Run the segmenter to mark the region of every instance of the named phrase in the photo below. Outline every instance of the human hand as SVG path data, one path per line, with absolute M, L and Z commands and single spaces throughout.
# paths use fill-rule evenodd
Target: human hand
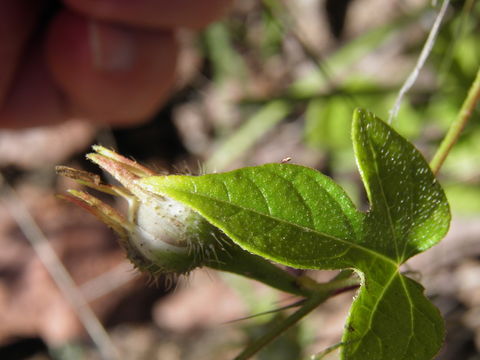
M 152 115 L 165 100 L 175 80 L 175 68 L 178 51 L 174 32 L 180 27 L 199 29 L 220 16 L 226 10 L 231 0 L 64 0 L 61 9 L 53 14 L 39 31 L 39 23 L 47 14 L 53 1 L 45 0 L 30 1 L 6 0 L 0 2 L 0 82 L 0 127 L 14 128 L 57 123 L 73 117 L 82 117 L 93 121 L 115 125 L 126 125 L 142 121 Z

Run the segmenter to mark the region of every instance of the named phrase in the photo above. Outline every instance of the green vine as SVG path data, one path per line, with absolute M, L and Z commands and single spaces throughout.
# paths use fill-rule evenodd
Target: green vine
M 458 140 L 463 130 L 471 116 L 475 110 L 480 99 L 480 67 L 477 72 L 476 77 L 469 90 L 466 98 L 457 116 L 450 126 L 448 131 L 433 158 L 430 164 L 432 170 L 434 174 L 437 174 L 447 157 L 452 148 Z

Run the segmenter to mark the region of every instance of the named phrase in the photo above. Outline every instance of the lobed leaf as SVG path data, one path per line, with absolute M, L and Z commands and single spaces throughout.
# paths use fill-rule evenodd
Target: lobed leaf
M 440 241 L 448 230 L 450 219 L 450 211 L 446 197 L 440 185 L 431 171 L 429 165 L 418 150 L 381 120 L 377 118 L 372 114 L 361 110 L 356 110 L 353 118 L 352 135 L 356 159 L 371 205 L 370 217 L 378 234 L 367 239 L 369 246 L 393 259 L 400 264 L 412 256 L 427 249 Z
M 443 342 L 444 336 L 444 327 L 443 320 L 438 310 L 423 294 L 423 286 L 401 274 L 397 270 L 386 264 L 378 264 L 375 268 L 365 274 L 365 282 L 351 308 L 343 336 L 342 341 L 345 345 L 342 350 L 342 359 L 397 360 L 423 360 L 432 359 L 438 352 Z
M 312 169 L 292 164 L 271 164 L 241 169 L 226 173 L 197 176 L 165 176 L 144 178 L 140 181 L 144 188 L 154 193 L 171 197 L 190 206 L 223 231 L 242 247 L 254 253 L 283 264 L 302 268 L 323 269 L 353 268 L 361 273 L 363 284 L 352 306 L 343 338 L 342 359 L 362 360 L 367 359 L 431 359 L 438 351 L 443 340 L 444 326 L 439 312 L 424 295 L 421 285 L 399 273 L 399 267 L 405 260 L 437 243 L 447 232 L 450 219 L 449 207 L 442 189 L 435 179 L 427 163 L 415 147 L 375 116 L 362 110 L 357 110 L 354 115 L 352 130 L 355 154 L 372 208 L 366 213 L 359 212 L 342 189 L 329 178 Z

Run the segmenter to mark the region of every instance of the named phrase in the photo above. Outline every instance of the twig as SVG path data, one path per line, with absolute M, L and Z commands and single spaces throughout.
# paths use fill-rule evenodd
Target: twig
M 462 131 L 475 109 L 480 99 L 480 68 L 479 68 L 474 81 L 470 88 L 467 96 L 456 118 L 452 123 L 439 148 L 431 161 L 430 166 L 434 174 L 437 174 L 449 153 L 451 149 L 458 140 Z
M 389 116 L 388 123 L 391 124 L 394 119 L 397 115 L 399 111 L 403 98 L 413 85 L 418 77 L 419 74 L 434 45 L 440 26 L 445 14 L 449 4 L 449 0 L 444 0 L 430 31 L 429 35 L 426 41 L 414 68 L 408 77 L 400 90 L 398 95 L 392 108 L 389 112 Z
M 20 228 L 56 284 L 65 297 L 70 303 L 92 340 L 99 350 L 102 357 L 106 360 L 112 360 L 119 359 L 119 355 L 117 350 L 105 329 L 86 301 L 53 249 L 48 240 L 32 217 L 21 199 L 13 188 L 4 178 L 0 173 L 0 184 L 8 195 L 12 201 L 5 203 Z

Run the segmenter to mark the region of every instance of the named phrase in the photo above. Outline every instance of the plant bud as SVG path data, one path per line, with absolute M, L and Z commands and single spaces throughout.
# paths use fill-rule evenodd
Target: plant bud
M 202 266 L 202 248 L 208 244 L 214 244 L 211 240 L 215 229 L 202 217 L 191 209 L 178 202 L 168 198 L 162 198 L 139 203 L 134 220 L 134 230 L 130 233 L 131 242 L 145 260 L 158 266 L 160 272 L 169 272 L 184 273 L 198 266 Z
M 57 167 L 57 173 L 71 178 L 84 185 L 109 194 L 120 196 L 126 199 L 128 203 L 128 213 L 126 217 L 110 206 L 89 194 L 81 191 L 69 190 L 70 196 L 62 196 L 88 210 L 113 229 L 119 236 L 120 245 L 125 249 L 127 256 L 138 269 L 148 271 L 153 274 L 166 273 L 183 274 L 212 260 L 205 258 L 206 254 L 214 255 L 209 251 L 220 244 L 216 240 L 215 233 L 219 231 L 192 209 L 172 199 L 152 193 L 137 185 L 136 181 L 141 178 L 156 175 L 153 171 L 100 146 L 93 147 L 96 152 L 86 156 L 110 174 L 124 186 L 117 186 L 102 184 L 99 177 L 93 174 L 65 167 Z

